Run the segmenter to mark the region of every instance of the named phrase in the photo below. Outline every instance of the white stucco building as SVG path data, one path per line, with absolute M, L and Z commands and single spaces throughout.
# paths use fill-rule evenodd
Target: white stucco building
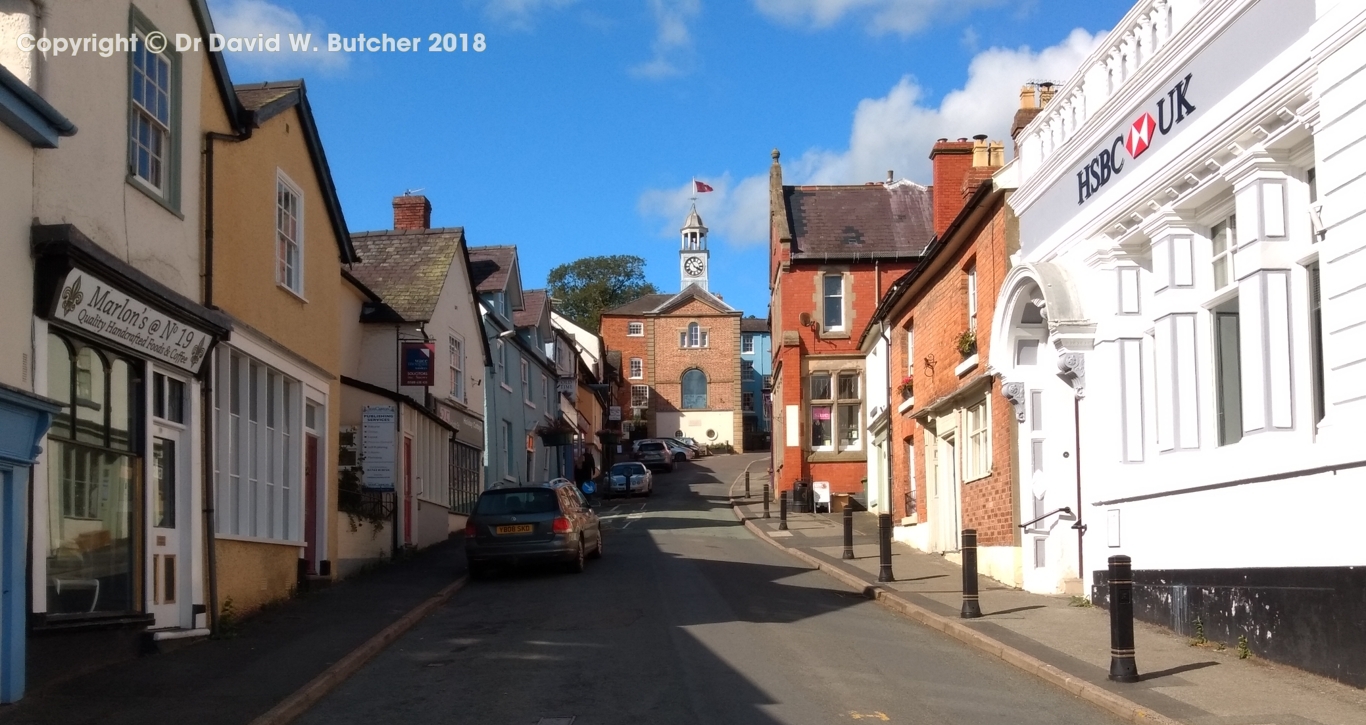
M 1252 651 L 1363 686 L 1363 637 L 1340 622 L 1361 620 L 1366 556 L 1355 533 L 1366 501 L 1366 460 L 1358 443 L 1366 422 L 1366 183 L 1361 171 L 1366 154 L 1366 3 L 1342 0 L 1143 0 L 1132 9 L 1019 138 L 1018 189 L 1009 202 L 1020 219 L 1021 249 L 996 305 L 992 365 L 1021 422 L 1018 456 L 1036 501 L 1022 496 L 1021 520 L 1064 505 L 1080 514 L 1084 534 L 1049 519 L 1026 531 L 1026 588 L 1060 592 L 1067 580 L 1080 576 L 1090 593 L 1103 596 L 1107 556 L 1132 556 L 1138 616 L 1188 632 L 1198 616 L 1211 639 L 1248 638 Z

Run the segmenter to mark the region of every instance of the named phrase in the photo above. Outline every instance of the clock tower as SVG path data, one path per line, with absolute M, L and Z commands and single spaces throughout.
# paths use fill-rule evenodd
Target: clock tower
M 680 269 L 681 281 L 680 290 L 691 284 L 696 284 L 703 290 L 708 291 L 709 263 L 709 252 L 707 248 L 707 237 L 708 229 L 704 226 L 694 204 L 681 230 Z

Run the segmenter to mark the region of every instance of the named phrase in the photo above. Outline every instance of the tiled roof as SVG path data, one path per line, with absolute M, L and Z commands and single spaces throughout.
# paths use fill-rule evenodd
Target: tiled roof
M 539 324 L 545 307 L 548 301 L 547 290 L 541 289 L 525 290 L 523 294 L 523 308 L 514 311 L 513 322 L 515 327 L 532 327 Z
M 676 295 L 669 294 L 647 294 L 615 308 L 603 312 L 603 314 L 620 315 L 639 315 L 651 312 Z
M 471 265 L 470 273 L 471 282 L 479 293 L 504 291 L 508 283 L 508 276 L 512 271 L 516 258 L 517 251 L 515 246 L 484 246 L 469 249 Z
M 751 317 L 741 318 L 740 325 L 741 332 L 760 333 L 769 333 L 770 331 L 767 320 Z
M 861 258 L 918 255 L 927 247 L 933 236 L 932 197 L 929 189 L 909 182 L 899 182 L 888 186 L 880 183 L 855 186 L 783 186 L 784 203 L 793 238 L 792 259 Z
M 243 84 L 235 87 L 238 98 L 243 107 L 251 111 L 260 111 L 275 102 L 289 97 L 301 88 L 303 82 L 296 80 L 252 84 Z
M 653 312 L 662 314 L 668 309 L 677 307 L 690 300 L 698 300 L 722 312 L 738 312 L 728 305 L 719 297 L 705 290 L 698 285 L 694 283 L 689 285 L 679 292 L 658 305 Z
M 383 299 L 385 303 L 409 321 L 425 321 L 431 319 L 451 266 L 460 250 L 464 237 L 462 227 L 353 233 L 351 237 L 362 261 L 353 267 L 352 273 Z

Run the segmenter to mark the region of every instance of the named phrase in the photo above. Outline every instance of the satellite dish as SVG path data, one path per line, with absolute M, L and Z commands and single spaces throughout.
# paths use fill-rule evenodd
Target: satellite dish
M 810 326 L 812 320 L 811 316 L 809 312 L 801 312 L 799 316 L 799 323 L 803 326 Z

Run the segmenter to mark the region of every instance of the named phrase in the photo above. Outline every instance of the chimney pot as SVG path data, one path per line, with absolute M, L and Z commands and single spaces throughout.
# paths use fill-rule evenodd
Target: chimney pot
M 1021 88 L 1020 95 L 1020 109 L 1032 109 L 1036 107 L 1035 88 L 1034 84 L 1026 84 Z
M 887 173 L 887 183 L 891 184 L 894 180 L 894 170 L 889 169 Z

